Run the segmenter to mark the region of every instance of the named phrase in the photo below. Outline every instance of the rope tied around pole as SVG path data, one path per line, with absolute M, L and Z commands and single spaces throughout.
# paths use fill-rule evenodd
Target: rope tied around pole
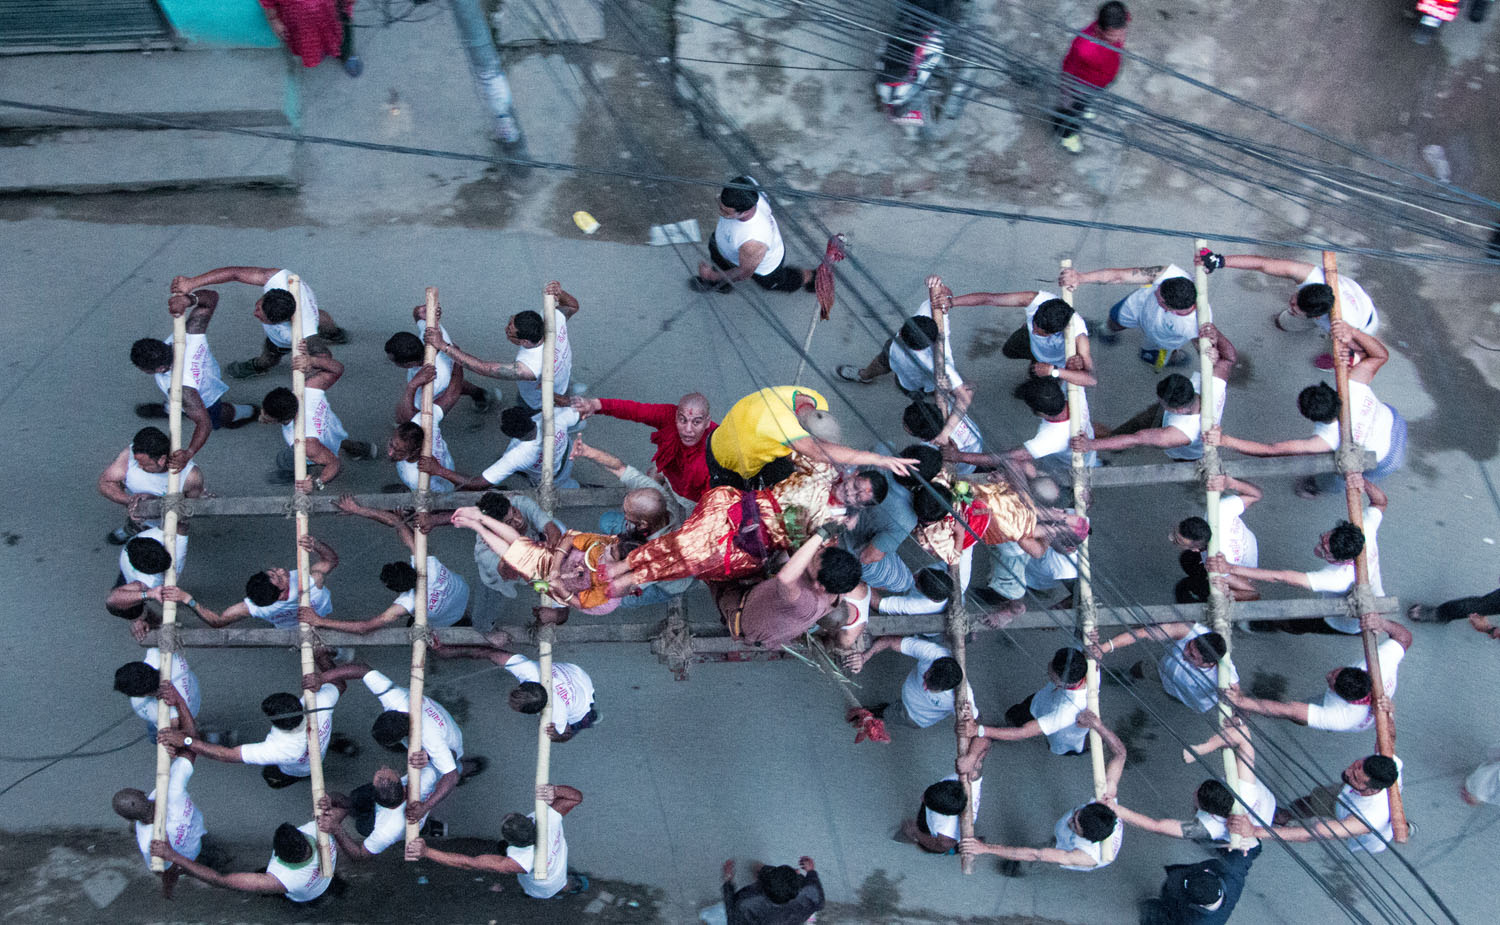
M 190 502 L 182 492 L 178 491 L 161 495 L 161 510 L 163 515 L 170 513 L 174 514 L 180 519 L 188 519 L 192 514 Z
M 312 500 L 308 495 L 301 493 L 295 493 L 292 498 L 284 503 L 281 508 L 282 517 L 290 518 L 311 514 L 313 510 Z
M 436 638 L 432 626 L 424 624 L 420 625 L 414 624 L 406 627 L 407 642 L 414 644 L 420 642 L 425 646 L 430 646 Z
M 185 648 L 180 641 L 179 630 L 179 625 L 174 621 L 170 623 L 165 622 L 159 627 L 156 642 L 156 646 L 164 657 L 169 657 Z

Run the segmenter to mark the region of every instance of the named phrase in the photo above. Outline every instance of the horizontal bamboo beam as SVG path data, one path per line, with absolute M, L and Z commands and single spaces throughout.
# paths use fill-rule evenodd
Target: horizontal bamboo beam
M 1249 479 L 1286 476 L 1298 477 L 1338 471 L 1333 452 L 1312 455 L 1258 458 L 1254 457 L 1232 457 L 1224 460 L 1225 469 L 1236 478 Z M 1124 466 L 1099 467 L 1090 470 L 1090 485 L 1094 488 L 1119 487 L 1173 482 L 1196 483 L 1201 479 L 1196 461 Z M 1365 457 L 1365 470 L 1373 468 L 1376 461 L 1375 455 L 1367 451 Z
M 274 496 L 224 497 L 183 499 L 188 516 L 290 516 L 291 510 L 286 495 Z M 591 507 L 615 507 L 621 504 L 628 489 L 621 486 L 583 488 L 558 491 L 558 506 L 578 508 Z M 415 507 L 415 494 L 410 492 L 361 494 L 353 496 L 362 505 L 376 510 L 389 511 Z M 484 492 L 456 492 L 430 494 L 430 508 L 435 511 L 445 511 L 475 505 Z M 336 513 L 337 491 L 329 491 L 309 497 L 310 513 Z M 141 518 L 152 518 L 160 515 L 161 502 L 158 498 L 142 502 Z M 518 494 L 531 494 L 527 492 L 511 492 Z
M 177 634 L 179 645 L 192 648 L 245 647 L 293 647 L 299 639 L 295 630 L 250 626 L 233 626 L 224 628 L 179 628 Z M 556 627 L 556 642 L 569 644 L 650 642 L 660 634 L 661 621 L 620 623 L 571 623 Z M 1235 617 L 1244 620 L 1296 619 L 1346 615 L 1342 599 L 1303 598 L 1238 603 Z M 1204 620 L 1205 613 L 1203 604 L 1151 605 L 1134 608 L 1099 608 L 1099 626 L 1139 625 Z M 944 625 L 943 613 L 924 615 L 870 615 L 870 632 L 875 635 L 906 635 L 942 632 Z M 321 629 L 317 635 L 329 646 L 409 646 L 412 638 L 406 629 L 391 628 L 362 635 Z M 729 636 L 720 622 L 690 624 L 696 651 L 729 651 L 746 648 Z M 1050 629 L 1071 624 L 1066 611 L 1031 610 L 1015 619 L 1006 629 Z M 455 644 L 485 644 L 481 632 L 468 628 L 449 628 L 435 631 L 443 642 Z M 1399 612 L 1399 600 L 1393 597 L 1375 598 L 1376 612 L 1386 614 Z M 141 645 L 156 645 L 156 633 L 152 631 Z M 976 619 L 975 630 L 990 630 Z
M 1178 482 L 1187 483 L 1199 480 L 1196 462 L 1101 467 L 1091 470 L 1090 479 L 1092 487 L 1103 488 Z M 285 495 L 271 496 L 225 497 L 184 499 L 184 516 L 291 516 L 291 507 Z M 1306 456 L 1234 459 L 1231 468 L 1236 477 L 1251 479 L 1272 476 L 1305 476 L 1337 471 L 1332 453 Z M 627 488 L 611 485 L 558 491 L 558 508 L 615 507 L 622 503 Z M 359 504 L 378 510 L 388 511 L 415 507 L 414 493 L 402 492 L 354 495 Z M 457 492 L 430 495 L 432 511 L 444 511 L 476 504 L 483 492 Z M 336 513 L 337 493 L 327 492 L 309 497 L 311 513 Z M 142 503 L 140 516 L 145 518 L 161 517 L 161 499 L 148 499 Z M 1366 468 L 1372 468 L 1375 462 L 1374 454 L 1366 454 Z

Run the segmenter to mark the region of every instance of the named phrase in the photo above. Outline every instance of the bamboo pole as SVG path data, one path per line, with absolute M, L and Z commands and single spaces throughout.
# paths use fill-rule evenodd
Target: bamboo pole
M 1092 568 L 1089 540 L 1086 536 L 1079 545 L 1075 602 L 1078 628 L 1088 646 L 1098 646 L 1098 614 L 1092 588 Z M 1087 516 L 1090 473 L 1086 465 L 1086 453 L 1074 450 L 1071 455 L 1074 507 L 1079 516 Z M 1106 763 L 1102 737 L 1092 729 L 1088 732 L 1095 800 L 1103 799 L 1107 788 Z M 1086 416 L 1086 398 L 1083 387 L 1070 382 L 1066 384 L 1070 435 L 1076 437 L 1084 434 L 1084 420 Z M 1098 660 L 1089 657 L 1086 662 L 1086 682 L 1088 710 L 1100 715 L 1100 674 Z M 1065 356 L 1069 359 L 1076 355 L 1076 337 L 1084 330 L 1081 316 L 1075 311 L 1071 317 L 1065 333 Z M 1113 858 L 1112 842 L 1107 840 L 1101 845 L 1105 864 Z M 1062 297 L 1072 307 L 1073 292 L 1065 288 Z M 1072 268 L 1071 258 L 1061 260 L 1061 269 Z
M 187 310 L 173 318 L 173 355 L 169 391 L 169 424 L 170 452 L 174 454 L 182 448 L 182 394 L 185 360 Z M 156 748 L 155 800 L 153 822 L 153 840 L 167 840 L 165 831 L 172 758 L 164 743 L 158 741 Z M 160 656 L 159 677 L 161 684 L 171 684 L 173 679 L 173 663 L 178 644 L 176 638 L 176 619 L 177 603 L 164 595 L 162 601 L 162 623 L 159 650 Z M 175 505 L 164 505 L 165 511 L 162 517 L 163 542 L 171 557 L 162 587 L 176 587 L 178 566 L 176 551 L 179 516 Z M 166 498 L 177 499 L 181 492 L 182 471 L 168 465 Z M 170 704 L 158 697 L 157 712 L 157 729 L 162 730 L 170 726 Z M 166 870 L 165 860 L 152 856 L 150 868 L 156 873 Z
M 955 518 L 957 535 L 955 545 L 956 559 L 948 565 L 951 589 L 945 624 L 950 650 L 961 669 L 963 680 L 954 691 L 955 730 L 957 754 L 960 758 L 967 753 L 970 741 L 962 732 L 961 718 L 973 712 L 968 696 L 969 681 L 966 660 L 967 619 L 962 578 L 962 551 L 965 545 L 963 532 L 966 526 L 961 518 Z M 945 423 L 948 416 L 950 384 L 946 362 L 948 338 L 947 311 L 941 295 L 941 280 L 929 287 L 929 301 L 932 317 L 937 327 L 937 336 L 932 346 L 934 383 L 934 397 Z M 960 838 L 973 838 L 973 814 L 967 809 L 959 815 Z M 960 775 L 966 807 L 973 807 L 972 783 Z M 961 872 L 966 875 L 973 874 L 973 857 L 960 854 Z M 944 467 L 952 482 L 953 473 L 951 464 L 945 463 Z
M 235 625 L 223 628 L 179 628 L 175 635 L 182 648 L 294 648 L 298 643 L 297 630 Z M 661 636 L 661 621 L 610 623 L 576 623 L 554 628 L 554 642 L 571 645 L 653 643 Z M 1096 607 L 1098 627 L 1153 625 L 1210 619 L 1203 604 L 1174 605 L 1158 604 L 1126 608 Z M 1235 616 L 1244 620 L 1309 618 L 1346 615 L 1347 609 L 1342 602 L 1319 598 L 1295 598 L 1236 603 Z M 944 631 L 946 616 L 941 613 L 918 615 L 875 614 L 870 617 L 871 636 L 933 634 Z M 381 629 L 364 635 L 324 629 L 319 636 L 328 646 L 409 647 L 410 635 L 405 627 Z M 707 621 L 686 624 L 693 638 L 694 652 L 759 651 L 730 637 L 715 612 Z M 1049 611 L 1030 610 L 1007 625 L 1006 631 L 1057 629 L 1060 616 Z M 442 629 L 442 641 L 456 645 L 486 645 L 484 636 L 476 630 L 456 627 Z M 1401 601 L 1394 597 L 1375 598 L 1375 611 L 1381 615 L 1401 613 Z M 159 635 L 152 630 L 141 643 L 142 647 L 159 644 Z M 971 632 L 992 632 L 991 628 L 981 622 L 971 625 Z
M 555 469 L 554 369 L 556 342 L 556 298 L 549 293 L 543 295 L 544 343 L 540 375 L 541 409 L 542 479 L 540 489 L 540 503 L 546 515 L 551 516 L 556 504 Z M 546 731 L 552 721 L 556 698 L 552 675 L 554 628 L 551 622 L 542 621 L 538 631 L 538 657 L 539 679 L 547 695 L 539 720 L 537 738 L 538 742 L 535 783 L 538 788 L 549 783 L 551 740 Z M 536 838 L 533 875 L 538 881 L 548 878 L 549 805 L 538 797 L 535 801 Z M 541 608 L 551 606 L 554 602 L 543 592 L 540 602 Z
M 302 539 L 309 535 L 307 495 L 295 486 L 307 478 L 305 374 L 294 367 L 292 373 L 292 387 L 297 404 L 294 426 L 294 499 L 299 608 L 310 606 L 310 553 L 302 547 Z M 302 694 L 307 738 L 314 819 L 320 818 L 319 806 L 325 793 L 322 758 L 318 728 L 320 715 L 317 709 L 317 692 L 304 690 Z M 289 275 L 287 288 L 293 297 L 295 306 L 292 321 L 293 358 L 305 351 L 303 333 L 303 308 L 300 295 L 300 277 Z M 313 627 L 299 622 L 301 673 L 304 677 L 315 672 Z M 319 829 L 316 840 L 321 871 L 330 871 L 333 867 L 329 836 Z M 331 452 L 338 452 L 339 447 L 330 447 Z
M 409 712 L 407 805 L 420 802 L 422 798 L 421 770 L 413 765 L 413 758 L 423 749 L 422 738 L 424 711 L 422 706 L 424 694 L 428 605 L 427 533 L 418 529 L 414 532 L 413 553 L 416 575 L 409 689 Z M 420 424 L 423 433 L 421 456 L 432 456 L 434 438 L 433 407 L 434 382 L 429 382 L 421 387 Z M 425 289 L 425 320 L 428 329 L 437 330 L 438 289 L 430 286 Z M 430 505 L 429 489 L 430 474 L 419 471 L 417 479 L 416 507 L 419 512 L 426 512 Z M 405 844 L 419 837 L 420 821 L 408 820 L 405 827 Z M 425 343 L 424 365 L 435 364 L 437 349 L 430 343 Z
M 1378 655 L 1378 643 L 1372 622 L 1375 617 L 1369 581 L 1367 550 L 1362 549 L 1355 562 L 1356 575 L 1352 598 L 1359 613 L 1362 641 L 1366 664 L 1371 683 L 1371 710 L 1375 718 L 1377 752 L 1388 757 L 1395 757 L 1395 734 L 1393 708 L 1386 693 Z M 1342 344 L 1333 337 L 1331 347 L 1340 406 L 1339 414 L 1341 471 L 1349 472 L 1344 454 L 1353 444 L 1347 354 Z M 1409 830 L 1398 783 L 1387 790 L 1391 813 L 1393 840 L 1399 843 L 1407 842 Z M 1342 321 L 1342 311 L 1336 253 L 1323 251 L 1324 281 L 1331 287 L 1334 297 L 1330 318 L 1335 323 Z M 1363 492 L 1346 481 L 1346 499 L 1349 521 L 1363 532 Z
M 1201 468 L 1205 490 L 1206 520 L 1211 531 L 1206 552 L 1210 564 L 1220 552 L 1220 514 L 1221 492 L 1209 487 L 1209 480 L 1223 473 L 1217 446 L 1204 444 Z M 1219 424 L 1214 417 L 1217 383 L 1213 376 L 1214 361 L 1209 353 L 1212 341 L 1200 334 L 1198 345 L 1200 368 L 1200 435 Z M 1215 579 L 1221 576 L 1209 571 L 1209 593 L 1206 611 L 1214 631 L 1220 634 L 1228 647 L 1231 637 L 1231 599 Z M 1232 685 L 1231 667 L 1232 646 L 1217 664 L 1217 683 L 1220 693 L 1216 711 L 1221 729 L 1231 722 L 1232 708 L 1223 693 Z M 1208 273 L 1200 264 L 1196 269 L 1197 319 L 1200 329 L 1214 320 L 1207 296 Z M 1225 785 L 1237 797 L 1239 789 L 1237 756 L 1233 748 L 1226 746 L 1221 752 Z M 1231 814 L 1244 814 L 1244 804 L 1237 798 L 1231 806 Z M 1240 835 L 1230 834 L 1230 849 L 1240 849 L 1242 841 Z M 1195 253 L 1207 249 L 1207 240 L 1197 239 L 1194 245 Z

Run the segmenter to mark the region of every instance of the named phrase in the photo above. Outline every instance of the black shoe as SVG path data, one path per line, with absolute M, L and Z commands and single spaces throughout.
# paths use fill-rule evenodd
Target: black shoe
M 345 442 L 342 449 L 352 458 L 358 460 L 371 460 L 375 458 L 376 449 L 372 442 L 364 441 L 355 441 L 351 440 Z
M 889 701 L 874 705 L 865 708 L 871 715 L 878 719 L 883 719 L 886 711 L 890 705 Z
M 475 757 L 461 759 L 460 777 L 456 786 L 461 786 L 470 779 L 483 773 L 489 765 L 488 759 L 480 755 Z M 468 765 L 473 769 L 467 770 L 463 769 L 463 765 Z
M 165 419 L 169 417 L 168 412 L 161 402 L 149 402 L 147 403 L 140 403 L 135 406 L 135 414 L 139 417 L 145 419 Z
M 733 287 L 729 282 L 708 280 L 694 276 L 688 282 L 689 287 L 695 292 L 713 292 L 721 294 L 727 294 L 733 292 Z
M 334 732 L 330 738 L 329 749 L 346 757 L 356 757 L 360 752 L 360 748 L 354 739 L 345 734 Z
M 331 332 L 321 335 L 325 342 L 336 345 L 343 345 L 349 343 L 349 337 L 346 330 L 341 327 L 335 327 Z

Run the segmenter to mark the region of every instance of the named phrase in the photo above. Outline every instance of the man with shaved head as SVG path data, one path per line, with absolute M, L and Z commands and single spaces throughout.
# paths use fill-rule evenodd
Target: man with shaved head
M 571 403 L 582 417 L 599 414 L 648 425 L 654 429 L 650 439 L 656 447 L 651 464 L 667 481 L 673 491 L 691 508 L 709 487 L 709 472 L 705 457 L 709 438 L 718 425 L 710 418 L 708 398 L 695 392 L 683 396 L 677 404 L 646 404 L 621 399 L 575 398 Z

